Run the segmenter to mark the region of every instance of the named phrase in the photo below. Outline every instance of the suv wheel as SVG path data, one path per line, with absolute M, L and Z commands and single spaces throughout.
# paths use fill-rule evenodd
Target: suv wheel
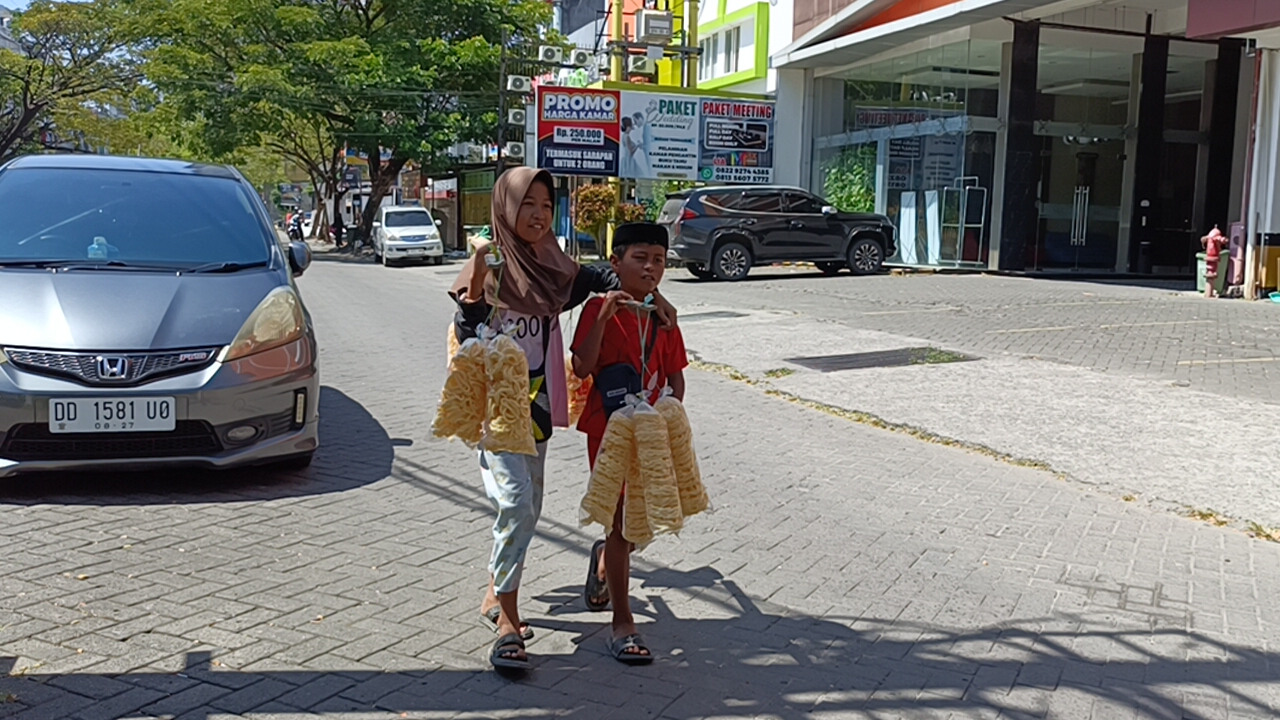
M 749 272 L 753 262 L 751 254 L 748 248 L 739 242 L 729 242 L 720 247 L 715 253 L 712 260 L 712 271 L 717 279 L 724 281 L 739 281 L 745 278 Z
M 697 280 L 711 280 L 715 278 L 714 273 L 704 268 L 700 265 L 696 263 L 687 263 L 685 266 L 686 270 L 692 274 Z
M 828 276 L 833 276 L 839 273 L 845 266 L 845 264 L 840 262 L 817 262 L 815 264 L 818 270 Z
M 849 266 L 855 275 L 869 275 L 879 273 L 883 267 L 884 255 L 882 247 L 876 240 L 865 237 L 855 237 L 849 252 Z

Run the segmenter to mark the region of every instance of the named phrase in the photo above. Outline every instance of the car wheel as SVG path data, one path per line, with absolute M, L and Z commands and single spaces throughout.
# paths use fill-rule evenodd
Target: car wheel
M 876 240 L 865 238 L 855 238 L 849 252 L 849 266 L 855 275 L 869 275 L 879 273 L 883 267 L 884 255 L 881 245 Z
M 438 266 L 442 265 L 444 260 L 444 256 L 436 256 L 431 259 L 431 264 Z
M 375 262 L 382 262 L 382 255 L 375 246 L 373 253 Z
M 379 255 L 381 256 L 375 258 L 380 260 L 380 261 L 384 267 L 391 267 L 392 264 L 390 259 L 384 254 Z
M 715 278 L 714 273 L 704 268 L 700 265 L 695 263 L 687 263 L 685 266 L 688 272 L 690 272 L 696 279 L 703 280 L 711 280 Z
M 845 267 L 845 263 L 835 262 L 819 262 L 815 264 L 818 270 L 828 276 L 833 276 L 837 274 Z
M 291 457 L 271 464 L 270 468 L 283 471 L 292 471 L 303 470 L 307 468 L 312 464 L 314 457 L 314 452 L 309 452 L 305 454 Z
M 712 271 L 715 278 L 724 281 L 740 281 L 747 276 L 752 266 L 753 261 L 749 249 L 741 243 L 735 242 L 729 242 L 720 247 L 714 254 L 712 262 Z

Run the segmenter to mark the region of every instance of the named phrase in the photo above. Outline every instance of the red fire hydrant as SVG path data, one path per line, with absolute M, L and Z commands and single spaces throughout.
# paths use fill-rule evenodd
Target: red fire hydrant
M 1206 283 L 1205 293 L 1207 298 L 1216 297 L 1216 281 L 1219 270 L 1219 259 L 1223 248 L 1229 243 L 1229 239 L 1221 233 L 1216 225 L 1209 234 L 1201 238 L 1202 245 L 1206 253 L 1206 269 L 1205 273 Z

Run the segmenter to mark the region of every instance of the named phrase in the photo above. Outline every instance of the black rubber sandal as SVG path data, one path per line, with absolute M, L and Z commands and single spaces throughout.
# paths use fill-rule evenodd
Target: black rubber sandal
M 480 614 L 480 620 L 488 627 L 496 633 L 499 629 L 497 624 L 501 614 L 501 607 L 495 606 L 488 611 Z M 534 636 L 534 632 L 527 622 L 522 622 L 520 626 L 520 637 L 524 640 L 531 640 Z
M 601 582 L 599 578 L 599 559 L 605 544 L 606 540 L 597 540 L 592 547 L 588 575 L 584 587 L 583 597 L 587 608 L 593 611 L 603 611 L 609 607 L 610 599 L 607 584 Z
M 490 657 L 491 664 L 495 669 L 504 670 L 528 670 L 531 666 L 528 658 L 520 659 L 513 657 L 505 657 L 502 653 L 511 653 L 513 648 L 518 648 L 522 651 L 526 649 L 524 641 L 516 634 L 511 633 L 498 638 L 492 646 Z
M 627 665 L 647 665 L 653 662 L 654 656 L 644 644 L 640 634 L 636 633 L 623 637 L 609 640 L 608 645 L 610 652 L 616 660 Z M 639 650 L 645 651 L 642 655 Z

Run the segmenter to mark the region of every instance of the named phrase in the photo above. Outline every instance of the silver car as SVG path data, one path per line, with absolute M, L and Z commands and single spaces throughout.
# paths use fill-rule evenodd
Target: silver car
M 391 206 L 381 208 L 373 225 L 373 243 L 375 258 L 386 266 L 407 261 L 427 261 L 438 266 L 443 263 L 444 253 L 442 240 L 438 227 L 439 222 L 424 208 L 416 206 Z
M 25 156 L 0 168 L 0 478 L 27 471 L 89 469 L 142 469 L 174 465 L 219 468 L 256 464 L 308 465 L 317 447 L 319 385 L 315 333 L 294 281 L 309 266 L 311 255 L 305 244 L 281 245 L 255 189 L 232 168 L 136 158 L 56 156 Z

